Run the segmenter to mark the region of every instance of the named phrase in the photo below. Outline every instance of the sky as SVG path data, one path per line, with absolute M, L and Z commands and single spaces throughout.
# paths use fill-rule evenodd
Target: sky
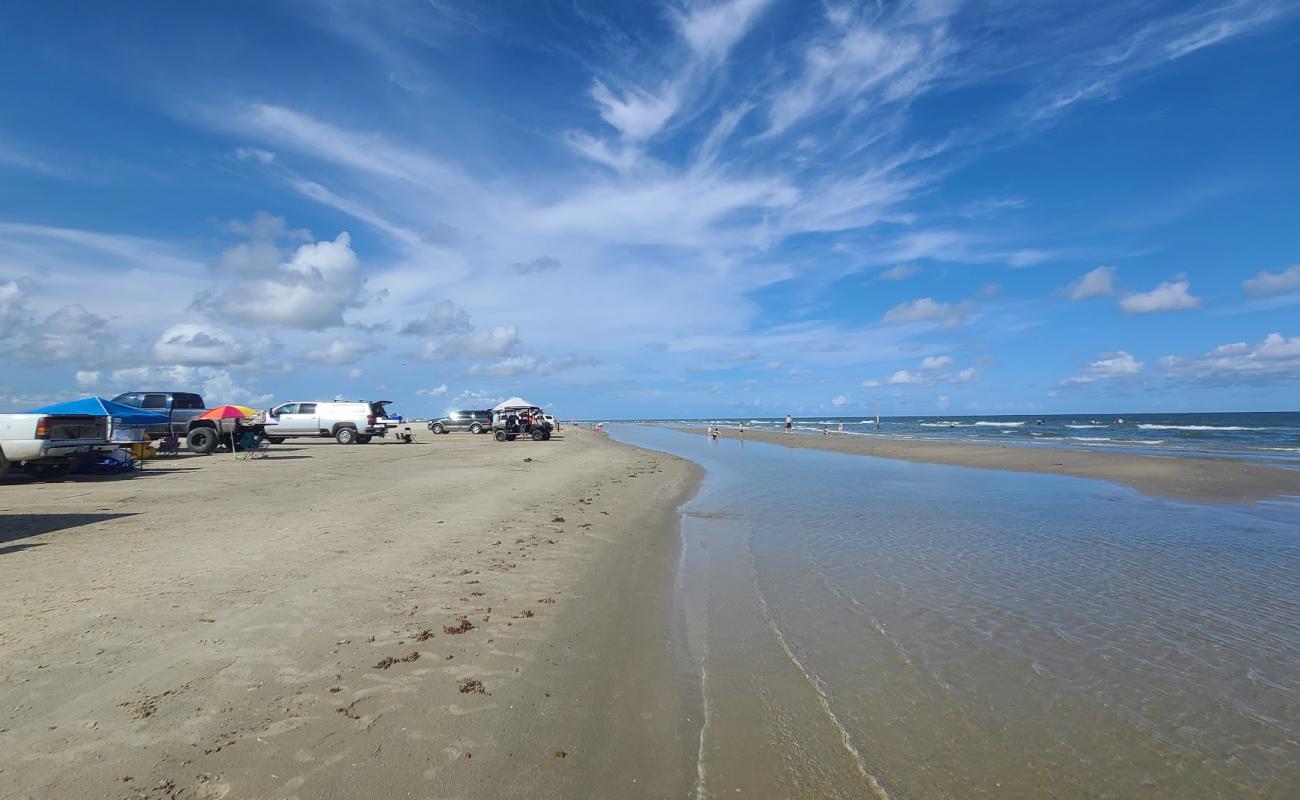
M 198 390 L 209 403 L 384 398 L 412 417 L 523 395 L 565 419 L 706 416 L 986 414 L 1297 409 L 1300 389 L 1300 3 L 1263 0 L 1098 3 L 931 0 L 853 4 L 758 0 L 639 2 L 339 2 L 13 3 L 0 12 L 0 411 L 125 390 Z

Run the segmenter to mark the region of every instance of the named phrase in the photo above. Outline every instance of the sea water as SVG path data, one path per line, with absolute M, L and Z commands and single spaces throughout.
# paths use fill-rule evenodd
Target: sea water
M 1245 413 L 1114 414 L 935 416 L 885 416 L 878 425 L 874 417 L 801 417 L 793 420 L 793 433 L 819 435 L 825 429 L 848 436 L 883 437 L 945 441 L 967 441 L 1015 445 L 1097 449 L 1175 455 L 1227 455 L 1300 467 L 1300 412 L 1259 412 Z M 704 427 L 716 425 L 734 430 L 740 426 L 756 430 L 784 430 L 784 418 L 731 417 L 693 420 L 655 420 L 646 422 L 671 427 Z
M 1102 481 L 913 463 L 706 437 L 647 426 L 613 426 L 616 439 L 694 459 L 709 472 L 700 494 L 684 510 L 678 617 L 691 674 L 704 690 L 697 796 L 936 798 L 1278 798 L 1298 796 L 1300 769 L 1300 506 L 1282 502 L 1235 509 L 1153 499 Z

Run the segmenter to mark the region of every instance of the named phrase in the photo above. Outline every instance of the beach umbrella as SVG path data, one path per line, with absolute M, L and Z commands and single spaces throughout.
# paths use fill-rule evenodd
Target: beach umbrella
M 243 419 L 257 413 L 251 409 L 230 405 L 223 405 L 208 410 L 199 415 L 196 419 L 219 421 L 229 419 Z M 232 455 L 236 454 L 235 441 L 235 427 L 232 426 L 230 437 Z

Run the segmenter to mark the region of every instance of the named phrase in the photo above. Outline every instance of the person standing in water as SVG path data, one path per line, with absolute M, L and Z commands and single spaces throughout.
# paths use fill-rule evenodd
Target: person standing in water
M 743 441 L 744 437 L 744 432 L 745 430 L 743 421 L 738 424 L 738 433 L 739 439 Z
M 791 433 L 793 420 L 791 415 L 787 414 L 785 418 L 785 431 L 787 434 Z

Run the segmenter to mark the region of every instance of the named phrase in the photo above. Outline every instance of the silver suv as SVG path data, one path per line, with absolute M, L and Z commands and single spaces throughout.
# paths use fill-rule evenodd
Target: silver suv
M 492 412 L 488 410 L 458 410 L 450 412 L 445 417 L 430 421 L 428 425 L 429 430 L 436 434 L 444 434 L 454 430 L 459 431 L 466 431 L 476 434 L 489 432 L 492 426 Z

